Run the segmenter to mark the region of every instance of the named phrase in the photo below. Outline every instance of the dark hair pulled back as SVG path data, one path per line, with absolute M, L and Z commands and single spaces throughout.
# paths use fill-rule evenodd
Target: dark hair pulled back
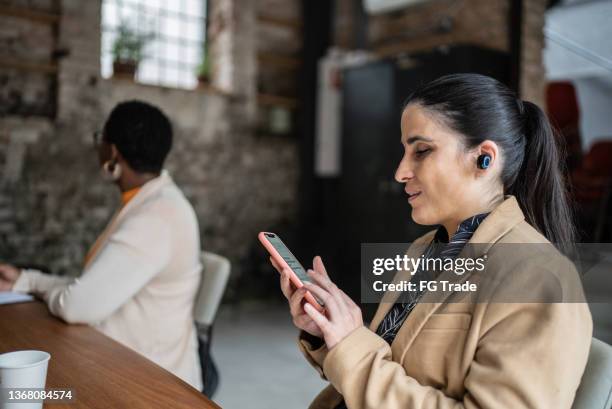
M 417 89 L 408 99 L 405 105 L 417 103 L 452 129 L 464 136 L 463 144 L 467 149 L 474 148 L 486 140 L 494 141 L 501 150 L 503 167 L 501 177 L 505 193 L 515 196 L 528 222 L 539 231 L 560 250 L 567 254 L 573 250 L 576 234 L 564 181 L 564 167 L 559 143 L 546 115 L 536 104 L 518 99 L 515 93 L 502 83 L 490 77 L 477 74 L 466 73 L 443 76 Z

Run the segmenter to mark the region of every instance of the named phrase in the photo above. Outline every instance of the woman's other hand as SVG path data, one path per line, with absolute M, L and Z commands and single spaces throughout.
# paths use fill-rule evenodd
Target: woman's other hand
M 303 300 L 307 290 L 303 287 L 297 290 L 291 283 L 289 277 L 290 272 L 286 269 L 284 270 L 270 257 L 271 264 L 281 273 L 280 284 L 282 292 L 288 301 L 293 322 L 296 327 L 316 337 L 323 338 L 322 332 L 310 317 L 305 312 L 302 305 L 306 302 Z
M 0 291 L 11 291 L 15 282 L 16 282 L 19 277 L 21 273 L 20 269 L 8 264 L 0 264 Z
M 341 290 L 330 280 L 320 257 L 316 256 L 313 265 L 313 270 L 309 270 L 308 273 L 314 283 L 304 283 L 304 287 L 325 304 L 325 314 L 318 311 L 308 303 L 304 304 L 304 310 L 308 316 L 322 333 L 328 349 L 332 348 L 352 332 L 357 329 L 363 326 L 363 322 L 361 309 Z

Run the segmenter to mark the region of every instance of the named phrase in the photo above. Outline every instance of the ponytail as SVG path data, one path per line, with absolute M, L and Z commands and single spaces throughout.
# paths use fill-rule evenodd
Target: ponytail
M 517 99 L 516 94 L 506 86 L 493 78 L 477 74 L 462 73 L 444 76 L 415 90 L 408 99 L 407 103 L 417 103 L 442 118 L 445 124 L 462 135 L 462 142 L 467 149 L 475 148 L 485 140 L 491 140 L 499 146 L 503 159 L 500 177 L 505 193 L 515 196 L 528 222 L 567 256 L 573 253 L 576 234 L 564 181 L 564 158 L 550 124 L 544 112 L 535 104 Z
M 576 229 L 572 219 L 572 213 L 569 203 L 564 179 L 565 167 L 558 143 L 549 121 L 543 111 L 534 103 L 518 100 L 519 110 L 523 118 L 523 133 L 526 140 L 524 157 L 517 178 L 507 192 L 515 196 L 529 223 L 538 230 L 561 251 L 568 255 L 573 251 L 576 237 Z

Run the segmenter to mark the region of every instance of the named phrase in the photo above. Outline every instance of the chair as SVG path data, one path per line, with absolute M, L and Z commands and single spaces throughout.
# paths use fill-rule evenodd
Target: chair
M 546 88 L 546 100 L 547 112 L 550 120 L 553 125 L 559 132 L 564 141 L 567 155 L 567 166 L 570 171 L 579 166 L 582 160 L 582 154 L 581 137 L 579 128 L 580 118 L 580 113 L 576 91 L 574 85 L 570 82 L 550 82 Z
M 595 226 L 592 239 L 595 242 L 600 242 L 603 236 L 605 227 L 608 223 L 608 217 L 612 184 L 612 141 L 608 140 L 602 140 L 594 143 L 589 151 L 584 157 L 581 165 L 572 172 L 571 179 L 575 200 L 580 206 L 589 207 L 588 213 L 595 216 Z
M 612 346 L 593 337 L 587 364 L 573 404 L 571 409 L 608 409 L 612 408 Z
M 203 384 L 203 393 L 209 397 L 212 397 L 218 385 L 218 371 L 210 353 L 214 323 L 217 311 L 222 299 L 229 278 L 231 265 L 228 259 L 219 255 L 204 251 L 201 256 L 201 260 L 203 267 L 202 277 L 194 308 L 194 318 L 198 332 L 200 363 L 202 368 Z

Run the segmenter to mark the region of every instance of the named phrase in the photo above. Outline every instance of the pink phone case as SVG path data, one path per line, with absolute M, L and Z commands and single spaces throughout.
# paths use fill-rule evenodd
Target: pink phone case
M 299 278 L 270 242 L 266 236 L 266 234 L 275 234 L 269 232 L 260 232 L 258 235 L 259 240 L 273 258 L 276 263 L 283 269 L 287 268 L 290 272 L 290 281 L 294 284 L 296 288 L 301 288 L 303 285 L 302 281 Z M 307 291 L 304 297 L 306 301 L 316 308 L 319 312 L 323 312 L 324 308 L 319 304 L 311 293 Z

